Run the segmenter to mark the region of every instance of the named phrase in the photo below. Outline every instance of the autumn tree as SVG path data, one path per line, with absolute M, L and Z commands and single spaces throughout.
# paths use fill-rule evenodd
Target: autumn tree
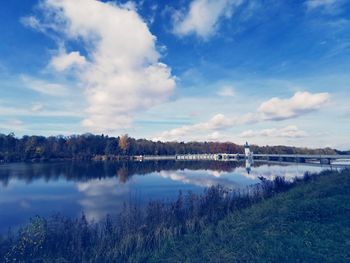
M 125 134 L 121 136 L 119 140 L 119 147 L 125 156 L 128 152 L 129 146 L 129 138 L 128 134 Z

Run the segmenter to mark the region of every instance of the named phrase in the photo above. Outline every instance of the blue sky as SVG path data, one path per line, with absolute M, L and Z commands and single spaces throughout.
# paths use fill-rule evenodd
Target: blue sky
M 184 141 L 199 140 L 246 142 L 274 145 L 279 144 L 316 147 L 332 146 L 341 149 L 350 148 L 350 108 L 349 104 L 350 86 L 350 2 L 345 0 L 262 1 L 254 0 L 129 1 L 61 0 L 22 1 L 13 0 L 4 2 L 0 11 L 0 132 L 17 134 L 66 135 L 88 132 L 113 135 L 127 133 L 132 136 L 151 139 Z

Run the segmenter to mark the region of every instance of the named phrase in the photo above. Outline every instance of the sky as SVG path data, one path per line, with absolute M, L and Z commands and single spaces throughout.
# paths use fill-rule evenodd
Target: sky
M 126 133 L 133 137 L 165 141 L 228 141 L 238 143 L 248 142 L 260 145 L 290 145 L 306 147 L 333 147 L 339 149 L 350 149 L 350 73 L 350 2 L 346 0 L 183 0 L 173 1 L 157 0 L 116 1 L 79 0 L 3 0 L 0 13 L 0 133 L 8 133 L 51 136 L 90 133 L 117 136 Z

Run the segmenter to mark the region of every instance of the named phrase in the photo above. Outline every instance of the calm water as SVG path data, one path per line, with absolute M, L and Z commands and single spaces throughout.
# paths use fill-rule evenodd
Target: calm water
M 256 164 L 251 167 L 250 173 L 248 173 L 244 163 L 230 162 L 186 162 L 164 161 L 163 162 L 99 163 L 79 163 L 75 162 L 57 163 L 41 163 L 29 164 L 25 163 L 5 164 L 0 165 L 0 232 L 5 233 L 9 227 L 16 228 L 35 215 L 48 216 L 58 212 L 71 217 L 77 217 L 84 211 L 88 219 L 99 220 L 109 214 L 113 215 L 120 211 L 124 203 L 133 200 L 142 204 L 154 199 L 164 199 L 168 200 L 174 198 L 180 190 L 184 192 L 189 191 L 200 193 L 207 187 L 219 184 L 232 188 L 241 188 L 259 182 L 258 175 L 271 179 L 277 176 L 283 176 L 287 178 L 292 178 L 303 175 L 306 171 L 317 172 L 330 167 L 323 167 L 302 165 Z

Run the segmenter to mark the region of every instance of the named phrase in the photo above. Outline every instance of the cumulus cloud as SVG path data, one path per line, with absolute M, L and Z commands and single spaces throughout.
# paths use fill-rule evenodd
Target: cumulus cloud
M 225 129 L 232 126 L 236 121 L 235 119 L 229 118 L 222 114 L 218 114 L 214 116 L 209 120 L 209 121 L 192 125 L 187 125 L 167 131 L 161 133 L 161 135 L 154 138 L 152 139 L 158 141 L 158 140 L 162 141 L 167 140 L 175 140 L 181 138 L 188 137 L 186 136 L 193 134 L 191 133 L 196 133 L 204 131 L 208 132 L 213 131 Z M 210 136 L 214 138 L 217 133 L 212 133 Z
M 190 5 L 189 9 L 185 13 L 180 11 L 175 13 L 174 20 L 174 27 L 173 31 L 176 35 L 181 36 L 189 35 L 190 34 L 194 34 L 202 38 L 206 38 L 214 34 L 217 28 L 221 18 L 227 18 L 231 17 L 233 12 L 234 8 L 240 5 L 244 0 L 193 0 Z
M 233 87 L 231 86 L 224 86 L 220 89 L 219 90 L 217 94 L 220 96 L 225 97 L 233 97 L 235 96 L 235 92 Z
M 261 104 L 257 111 L 262 114 L 264 119 L 269 120 L 283 120 L 296 117 L 303 114 L 316 110 L 323 106 L 327 101 L 328 103 L 330 97 L 328 93 L 320 93 L 312 94 L 308 92 L 296 92 L 293 97 L 286 99 L 281 99 L 276 97 L 269 100 Z
M 221 114 L 217 114 L 208 121 L 191 125 L 187 125 L 164 132 L 152 139 L 161 141 L 186 140 L 193 133 L 202 133 L 207 135 L 206 138 L 214 138 L 214 136 L 218 131 L 228 129 L 238 125 L 249 124 L 267 121 L 280 121 L 298 117 L 300 116 L 319 109 L 329 101 L 330 95 L 327 93 L 317 93 L 313 94 L 308 92 L 296 92 L 292 97 L 287 99 L 273 98 L 261 104 L 255 112 L 245 114 L 239 117 L 234 116 L 232 117 Z M 284 137 L 301 136 L 307 135 L 301 131 L 297 130 L 293 126 L 289 126 L 282 131 L 280 129 L 279 132 L 283 132 Z M 273 133 L 279 130 L 265 130 L 263 134 Z M 253 131 L 249 131 L 244 135 L 256 135 Z
M 21 79 L 25 86 L 30 89 L 39 93 L 52 96 L 65 96 L 69 94 L 69 89 L 63 85 L 55 83 L 53 83 L 38 79 L 23 75 L 22 77 L 21 75 Z
M 308 135 L 305 131 L 301 130 L 296 126 L 292 125 L 282 128 L 277 128 L 265 129 L 258 131 L 249 130 L 245 131 L 240 134 L 240 137 L 244 138 L 263 137 L 271 137 L 292 138 L 298 138 L 305 137 Z
M 121 6 L 108 2 L 107 3 L 94 0 L 44 0 L 40 6 L 42 13 L 46 14 L 40 22 L 43 28 L 49 28 L 54 31 L 66 41 L 72 40 L 81 42 L 87 54 L 85 59 L 76 51 L 53 58 L 51 64 L 58 70 L 65 70 L 74 64 L 85 65 L 76 73 L 82 87 L 86 87 L 86 97 L 89 105 L 86 111 L 87 117 L 83 120 L 83 125 L 92 132 L 100 133 L 104 132 L 111 133 L 117 133 L 131 125 L 134 117 L 140 111 L 145 110 L 168 99 L 175 87 L 175 81 L 168 66 L 159 62 L 160 56 L 156 48 L 156 38 L 149 30 L 146 24 L 133 8 L 127 5 Z
M 57 71 L 63 71 L 70 68 L 70 67 L 77 66 L 83 66 L 86 62 L 86 61 L 85 57 L 80 55 L 80 52 L 76 51 L 68 53 L 64 52 L 63 52 L 52 58 L 50 62 L 50 66 L 51 66 Z

